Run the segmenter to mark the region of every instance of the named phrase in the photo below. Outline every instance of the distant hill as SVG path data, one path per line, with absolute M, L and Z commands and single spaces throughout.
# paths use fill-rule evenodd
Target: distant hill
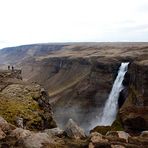
M 64 46 L 66 45 L 64 44 L 50 44 L 52 45 L 46 44 L 34 44 L 30 45 L 25 45 L 14 47 L 2 48 L 4 49 L 0 50 L 0 63 L 3 64 L 16 64 L 16 63 L 25 59 L 29 57 L 40 56 L 42 55 L 43 56 L 50 53 L 52 51 L 59 50 Z

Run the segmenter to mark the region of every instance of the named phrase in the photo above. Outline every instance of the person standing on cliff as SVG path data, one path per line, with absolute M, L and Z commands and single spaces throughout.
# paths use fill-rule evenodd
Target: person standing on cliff
M 14 67 L 12 65 L 12 71 L 14 71 Z
M 8 70 L 10 70 L 10 66 L 8 64 Z

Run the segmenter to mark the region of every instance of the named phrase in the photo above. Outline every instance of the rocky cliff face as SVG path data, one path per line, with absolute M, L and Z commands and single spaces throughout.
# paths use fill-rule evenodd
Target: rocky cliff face
M 127 78 L 124 80 L 127 81 L 128 79 L 128 83 L 126 86 L 126 90 L 127 91 L 123 92 L 123 96 L 124 96 L 126 101 L 125 102 L 121 108 L 120 111 L 120 115 L 124 126 L 127 131 L 131 130 L 134 131 L 141 131 L 147 129 L 148 129 L 148 119 L 147 115 L 148 111 L 148 90 L 147 92 L 148 86 L 148 62 L 146 61 L 142 62 L 133 62 L 130 66 L 130 68 L 127 74 Z
M 21 71 L 19 70 L 9 71 L 11 70 L 7 70 L 3 71 L 0 71 L 0 81 L 1 79 L 0 88 L 0 115 L 6 119 L 9 122 L 15 125 L 19 126 L 23 128 L 36 130 L 56 127 L 56 124 L 52 117 L 52 113 L 51 111 L 50 104 L 48 103 L 45 104 L 44 102 L 48 102 L 48 95 L 43 91 L 42 90 L 41 86 L 37 84 L 33 84 L 25 83 L 21 80 Z M 47 111 L 46 106 L 48 106 L 48 110 Z

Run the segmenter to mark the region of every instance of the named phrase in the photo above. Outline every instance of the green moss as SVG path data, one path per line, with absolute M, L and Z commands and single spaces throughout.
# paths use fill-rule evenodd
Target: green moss
M 105 135 L 108 131 L 111 131 L 111 126 L 98 126 L 96 127 L 89 132 L 93 133 L 91 132 L 97 132 L 103 134 L 101 135 Z
M 118 114 L 117 117 L 115 121 L 113 123 L 111 127 L 111 130 L 114 131 L 123 131 L 124 130 L 123 126 L 121 122 L 121 120 Z
M 121 122 L 119 115 L 118 114 L 116 119 L 111 126 L 98 126 L 91 130 L 90 132 L 92 133 L 93 132 L 97 132 L 102 134 L 103 135 L 107 135 L 105 134 L 109 131 L 123 131 L 124 129 Z
M 42 121 L 42 119 L 39 114 L 40 110 L 37 102 L 30 98 L 22 99 L 22 100 L 15 98 L 8 98 L 0 97 L 0 115 L 4 118 L 9 122 L 13 124 L 16 124 L 16 117 L 21 117 L 23 118 L 27 128 L 32 129 L 33 129 L 36 124 L 37 127 L 38 123 L 40 125 Z

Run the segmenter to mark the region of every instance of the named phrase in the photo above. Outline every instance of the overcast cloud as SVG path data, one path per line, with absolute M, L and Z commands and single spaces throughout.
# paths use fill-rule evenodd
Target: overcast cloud
M 8 46 L 13 46 L 23 44 L 37 43 L 52 42 L 80 42 L 115 41 L 148 41 L 148 0 L 0 0 L 0 48 Z

